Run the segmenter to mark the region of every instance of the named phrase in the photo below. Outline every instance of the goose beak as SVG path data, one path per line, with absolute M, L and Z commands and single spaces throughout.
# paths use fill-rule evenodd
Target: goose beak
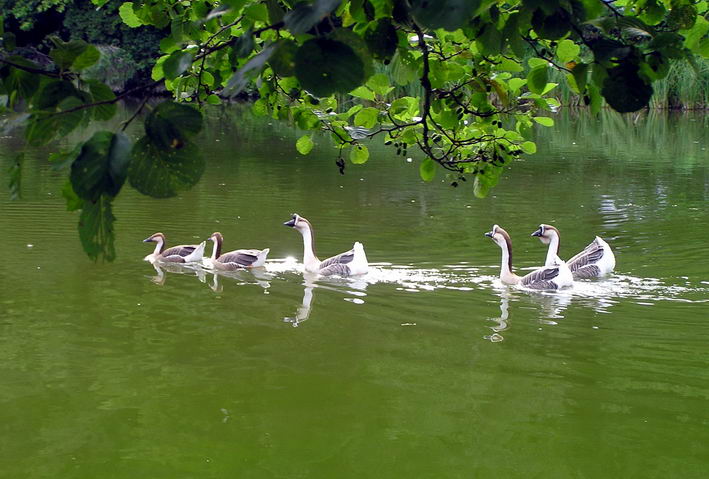
M 144 242 L 150 242 L 154 241 L 152 239 L 152 237 L 148 237 L 150 238 L 147 238 L 141 241 Z
M 541 237 L 542 235 L 542 229 L 540 228 L 531 234 L 531 236 L 536 237 Z
M 484 236 L 491 238 L 493 237 L 493 232 L 491 231 L 492 232 L 488 232 L 484 233 Z
M 290 227 L 294 227 L 296 222 L 295 218 L 292 218 L 288 221 L 283 223 L 283 225 Z

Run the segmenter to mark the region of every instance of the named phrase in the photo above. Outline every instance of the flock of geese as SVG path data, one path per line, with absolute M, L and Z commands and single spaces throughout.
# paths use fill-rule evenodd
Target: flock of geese
M 510 235 L 497 224 L 485 236 L 489 237 L 500 247 L 502 256 L 500 278 L 503 283 L 536 290 L 555 290 L 571 286 L 575 280 L 599 277 L 611 272 L 615 266 L 615 257 L 609 245 L 598 236 L 585 248 L 566 262 L 559 258 L 560 235 L 557 228 L 543 223 L 531 234 L 548 247 L 545 265 L 523 276 L 519 276 L 512 272 L 512 245 Z M 156 243 L 154 252 L 145 257 L 145 261 L 175 263 L 198 263 L 209 269 L 227 271 L 263 267 L 270 249 L 240 249 L 222 253 L 223 235 L 215 231 L 209 238 L 198 245 L 181 245 L 167 248 L 164 233 L 156 233 L 142 241 Z M 316 255 L 314 249 L 314 229 L 308 220 L 294 213 L 284 225 L 293 228 L 302 235 L 304 248 L 303 261 L 305 272 L 327 276 L 338 276 L 343 277 L 363 275 L 368 272 L 368 261 L 362 244 L 356 241 L 351 250 L 321 261 Z M 214 243 L 211 256 L 204 258 L 206 240 Z

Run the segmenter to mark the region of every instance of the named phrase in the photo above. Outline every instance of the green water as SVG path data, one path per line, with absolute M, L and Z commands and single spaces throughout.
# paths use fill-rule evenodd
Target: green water
M 706 477 L 709 466 L 709 258 L 706 252 L 709 188 L 706 116 L 624 118 L 606 113 L 599 119 L 566 112 L 556 117 L 556 127 L 538 131 L 539 153 L 514 165 L 488 199 L 473 199 L 470 181 L 452 189 L 442 174 L 430 185 L 418 180 L 418 165 L 375 146 L 369 164 L 339 174 L 325 136 L 310 157 L 296 155 L 293 144 L 298 133 L 286 126 L 249 118 L 239 109 L 213 117 L 200 141 L 209 167 L 199 186 L 175 199 L 153 200 L 126 189 L 115 202 L 118 259 L 113 264 L 93 264 L 82 253 L 76 231 L 77 214 L 66 212 L 59 193 L 65 178 L 46 163 L 46 150 L 27 150 L 21 202 L 0 201 L 3 258 L 0 283 L 0 478 L 238 478 Z M 599 234 L 614 247 L 617 271 L 608 279 L 583 283 L 560 294 L 530 293 L 502 286 L 497 279 L 501 251 L 483 234 L 498 222 L 513 236 L 516 270 L 542 265 L 546 250 L 531 234 L 541 222 L 556 224 L 562 234 L 561 257 L 570 257 Z M 165 233 L 170 244 L 199 241 L 218 229 L 225 235 L 225 248 L 270 247 L 267 271 L 215 278 L 188 270 L 158 272 L 141 259 L 151 251 L 141 240 L 157 230 Z M 302 260 L 302 242 L 298 233 L 281 225 L 293 211 L 307 217 L 314 225 L 321 258 L 344 251 L 362 240 L 374 269 L 358 281 L 304 279 L 293 259 Z M 22 146 L 17 138 L 0 139 L 0 184 L 6 184 L 8 158 Z

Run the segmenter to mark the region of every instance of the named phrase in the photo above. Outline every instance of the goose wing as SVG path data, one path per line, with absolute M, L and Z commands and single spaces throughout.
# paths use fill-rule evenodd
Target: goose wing
M 319 270 L 319 274 L 324 276 L 328 276 L 335 275 L 345 277 L 351 275 L 351 271 L 348 265 L 339 263 L 335 263 L 327 266 Z
M 175 261 L 180 262 L 180 258 L 183 258 L 190 255 L 197 249 L 198 245 L 179 245 L 167 249 L 162 252 L 160 256 L 167 261 Z
M 244 267 L 248 267 L 258 260 L 258 256 L 259 250 L 236 250 L 234 251 L 228 252 L 221 255 L 217 260 L 218 262 L 223 263 L 233 263 L 239 266 Z
M 354 248 L 348 251 L 332 257 L 325 260 L 320 263 L 319 267 L 321 270 L 331 265 L 339 264 L 344 265 L 352 262 L 354 258 L 355 253 Z
M 571 271 L 576 275 L 577 271 L 583 268 L 584 269 L 597 263 L 604 255 L 604 247 L 595 240 L 580 252 L 570 259 L 569 259 L 567 263 Z M 595 267 L 588 269 L 590 270 L 595 268 L 597 276 L 599 268 Z M 593 277 L 591 276 L 582 276 L 585 277 Z
M 552 281 L 559 276 L 560 266 L 553 266 L 551 267 L 544 267 L 530 273 L 521 278 L 520 283 L 523 286 L 535 289 L 556 289 L 558 288 L 557 284 Z

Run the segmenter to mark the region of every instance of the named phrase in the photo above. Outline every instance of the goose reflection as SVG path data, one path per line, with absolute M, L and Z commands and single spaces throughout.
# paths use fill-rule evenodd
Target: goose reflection
M 492 334 L 486 335 L 483 338 L 492 342 L 499 342 L 504 340 L 504 336 L 500 333 L 509 329 L 510 302 L 513 301 L 519 303 L 521 298 L 529 298 L 540 307 L 539 323 L 546 325 L 554 325 L 558 324 L 557 320 L 564 318 L 564 312 L 570 304 L 573 296 L 570 292 L 548 292 L 526 291 L 522 294 L 516 293 L 506 288 L 499 291 L 500 303 L 499 307 L 501 315 L 487 319 L 495 324 L 488 327 L 492 330 Z
M 212 276 L 212 281 L 207 283 L 211 290 L 220 294 L 223 290 L 222 279 L 235 280 L 238 286 L 255 284 L 264 289 L 264 293 L 267 294 L 274 276 L 272 274 L 256 269 L 250 270 L 218 271 L 209 271 Z
M 297 308 L 294 316 L 283 317 L 283 322 L 290 323 L 293 327 L 297 327 L 303 322 L 309 319 L 313 307 L 314 293 L 315 288 L 330 290 L 340 293 L 347 293 L 354 297 L 345 297 L 344 300 L 358 304 L 364 303 L 363 296 L 366 296 L 365 290 L 368 284 L 363 278 L 349 278 L 327 277 L 314 273 L 303 272 L 303 281 L 304 290 L 301 304 Z M 343 287 L 348 289 L 343 291 Z
M 509 307 L 509 302 L 511 295 L 510 290 L 506 289 L 500 293 L 500 317 L 488 318 L 488 320 L 495 323 L 495 325 L 489 327 L 493 332 L 492 334 L 484 336 L 484 338 L 492 342 L 500 342 L 505 338 L 499 333 L 508 329 Z
M 167 276 L 165 272 L 176 274 L 195 275 L 203 284 L 206 280 L 206 276 L 204 271 L 200 268 L 193 265 L 178 263 L 164 263 L 155 261 L 157 262 L 150 262 L 156 272 L 156 276 L 147 276 L 152 282 L 161 286 L 165 284 Z

